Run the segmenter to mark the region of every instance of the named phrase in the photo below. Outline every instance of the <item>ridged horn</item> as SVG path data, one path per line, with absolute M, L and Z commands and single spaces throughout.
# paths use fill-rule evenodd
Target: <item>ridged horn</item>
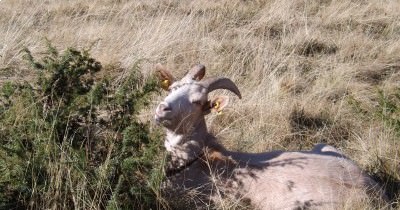
M 220 77 L 218 78 L 209 78 L 203 81 L 202 83 L 206 88 L 207 86 L 207 91 L 208 93 L 218 89 L 225 89 L 230 91 L 236 94 L 239 98 L 240 99 L 242 98 L 241 94 L 238 88 L 235 84 L 234 82 L 227 78 Z
M 199 81 L 204 77 L 205 73 L 205 66 L 201 64 L 197 64 L 187 73 L 183 79 L 184 80 L 195 80 Z

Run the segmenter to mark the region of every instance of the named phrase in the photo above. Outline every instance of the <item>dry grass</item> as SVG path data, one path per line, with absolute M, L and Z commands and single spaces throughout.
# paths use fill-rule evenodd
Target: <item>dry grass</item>
M 118 64 L 124 69 L 129 69 L 137 60 L 142 60 L 142 67 L 150 74 L 155 63 L 160 62 L 181 75 L 192 65 L 201 62 L 208 68 L 208 75 L 224 75 L 237 82 L 243 96 L 241 101 L 234 99 L 230 108 L 221 116 L 210 116 L 208 120 L 211 128 L 229 149 L 258 152 L 274 149 L 308 149 L 316 142 L 327 142 L 337 146 L 369 172 L 390 185 L 392 202 L 399 202 L 400 158 L 400 132 L 375 115 L 379 106 L 378 89 L 389 95 L 400 90 L 400 1 L 386 0 L 344 0 L 278 1 L 268 0 L 246 1 L 238 0 L 200 1 L 156 0 L 124 1 L 99 0 L 95 1 L 81 0 L 64 1 L 60 0 L 1 0 L 0 6 L 0 85 L 7 80 L 30 80 L 29 70 L 24 68 L 21 49 L 26 46 L 34 53 L 42 51 L 45 36 L 59 49 L 70 47 L 90 47 L 92 56 L 106 65 Z M 151 120 L 153 107 L 143 114 L 145 119 Z M 396 119 L 400 120 L 398 107 Z

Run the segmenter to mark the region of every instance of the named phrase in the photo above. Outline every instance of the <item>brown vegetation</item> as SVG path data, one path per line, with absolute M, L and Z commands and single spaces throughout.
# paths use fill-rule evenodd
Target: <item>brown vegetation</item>
M 60 50 L 69 47 L 90 47 L 92 56 L 106 66 L 120 66 L 119 72 L 109 72 L 125 77 L 127 69 L 140 60 L 145 74 L 151 74 L 155 63 L 160 62 L 181 75 L 194 63 L 204 63 L 208 68 L 208 75 L 225 75 L 237 83 L 242 93 L 243 100 L 232 99 L 232 106 L 221 115 L 210 116 L 207 120 L 213 131 L 229 149 L 253 152 L 260 152 L 275 149 L 310 149 L 315 142 L 327 142 L 338 147 L 369 173 L 388 186 L 390 197 L 394 203 L 399 202 L 400 183 L 400 103 L 397 97 L 400 93 L 400 2 L 388 0 L 382 1 L 346 0 L 342 1 L 328 0 L 297 1 L 287 0 L 280 1 L 268 0 L 247 1 L 243 0 L 195 1 L 161 0 L 120 1 L 104 0 L 89 1 L 35 0 L 1 0 L 0 5 L 0 86 L 6 81 L 29 81 L 33 75 L 24 63 L 22 49 L 27 46 L 34 54 L 43 51 L 45 37 Z M 155 103 L 140 115 L 143 120 L 152 120 Z

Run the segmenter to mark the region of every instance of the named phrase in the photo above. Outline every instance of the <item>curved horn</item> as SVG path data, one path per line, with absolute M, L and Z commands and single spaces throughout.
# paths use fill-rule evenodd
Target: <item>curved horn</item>
M 225 89 L 230 91 L 234 93 L 241 99 L 241 94 L 238 88 L 235 84 L 234 82 L 227 78 L 208 78 L 208 79 L 203 81 L 204 86 L 208 89 L 207 90 L 208 93 L 217 89 Z
M 197 64 L 187 73 L 183 79 L 186 80 L 195 80 L 199 81 L 204 77 L 205 73 L 205 66 L 201 64 Z

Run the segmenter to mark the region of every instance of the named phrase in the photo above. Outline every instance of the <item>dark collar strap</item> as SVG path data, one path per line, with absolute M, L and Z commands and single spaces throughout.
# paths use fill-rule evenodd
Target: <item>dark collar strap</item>
M 200 154 L 193 159 L 187 162 L 183 165 L 180 166 L 176 168 L 170 168 L 166 169 L 166 177 L 170 177 L 175 175 L 181 172 L 189 167 L 195 162 L 202 156 L 203 156 L 204 152 L 201 152 Z

